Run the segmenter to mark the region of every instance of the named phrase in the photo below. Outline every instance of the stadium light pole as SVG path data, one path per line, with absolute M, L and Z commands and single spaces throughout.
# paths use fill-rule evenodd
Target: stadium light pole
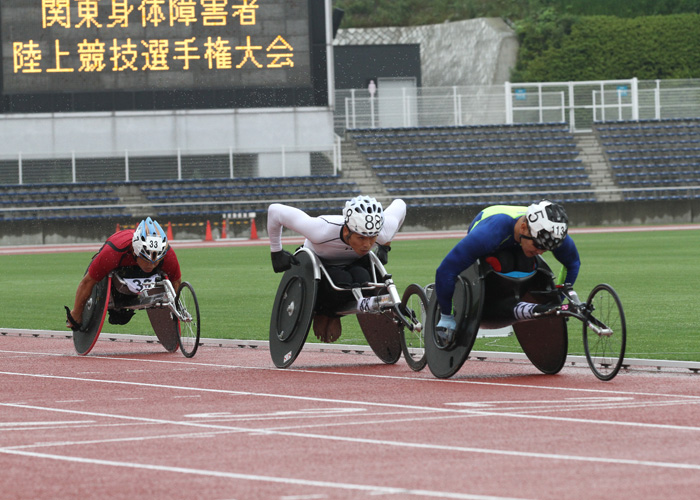
M 325 0 L 325 22 L 327 61 L 327 67 L 328 105 L 331 109 L 335 109 L 335 93 L 334 70 L 333 32 L 333 13 L 332 0 Z

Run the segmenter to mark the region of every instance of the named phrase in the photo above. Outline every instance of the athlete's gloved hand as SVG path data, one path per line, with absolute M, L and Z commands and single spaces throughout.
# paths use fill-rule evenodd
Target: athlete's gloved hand
M 298 265 L 299 263 L 298 259 L 289 252 L 285 250 L 281 250 L 276 252 L 271 252 L 271 257 L 273 269 L 277 273 L 283 272 L 291 268 L 292 265 Z
M 453 315 L 441 313 L 440 319 L 435 329 L 436 341 L 439 348 L 443 349 L 447 349 L 451 347 L 455 340 L 456 321 Z
M 437 325 L 437 328 L 442 328 L 448 330 L 452 330 L 456 329 L 456 321 L 453 315 L 445 314 L 441 314 L 440 319 Z
M 377 253 L 376 251 L 377 256 L 382 264 L 385 265 L 388 263 L 388 252 L 391 251 L 391 247 L 388 245 L 382 245 L 378 243 L 377 244 Z
M 67 327 L 71 328 L 73 331 L 77 331 L 81 329 L 82 325 L 74 319 L 68 306 L 64 306 L 65 310 L 66 310 L 67 320 Z

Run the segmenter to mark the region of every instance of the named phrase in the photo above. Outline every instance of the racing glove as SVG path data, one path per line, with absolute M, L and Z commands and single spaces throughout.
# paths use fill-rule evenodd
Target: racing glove
M 454 315 L 446 314 L 441 314 L 440 319 L 437 325 L 437 328 L 442 328 L 446 330 L 456 330 L 456 321 Z
M 456 326 L 456 322 L 454 316 L 450 314 L 441 314 L 440 319 L 435 329 L 436 342 L 438 346 L 443 349 L 446 349 L 453 345 L 455 340 Z
M 299 263 L 298 259 L 289 252 L 285 250 L 281 250 L 276 252 L 271 252 L 271 256 L 272 264 L 274 272 L 278 273 L 283 272 L 291 268 L 292 264 L 296 265 L 300 264 Z
M 73 331 L 77 331 L 81 329 L 82 325 L 79 323 L 72 317 L 70 308 L 68 306 L 64 306 L 64 307 L 66 311 L 67 318 L 67 322 L 70 326 Z
M 385 265 L 388 263 L 388 252 L 391 251 L 391 247 L 388 245 L 382 245 L 378 243 L 377 244 L 377 253 L 376 251 L 377 256 L 382 264 Z

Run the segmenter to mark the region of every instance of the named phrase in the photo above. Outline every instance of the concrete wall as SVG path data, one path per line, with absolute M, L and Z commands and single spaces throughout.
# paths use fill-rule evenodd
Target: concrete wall
M 283 147 L 288 150 L 323 151 L 332 150 L 334 141 L 333 113 L 330 108 L 277 108 L 214 110 L 194 110 L 137 112 L 35 114 L 0 115 L 0 158 L 33 157 L 50 157 L 74 153 L 78 156 L 124 156 L 124 150 L 131 155 L 155 155 L 167 153 L 172 154 L 179 149 L 184 152 L 228 152 L 231 147 L 236 152 L 254 152 L 278 150 Z M 297 175 L 309 175 L 308 154 L 306 164 L 302 169 L 297 165 L 290 171 Z M 277 165 L 272 172 L 260 171 L 262 176 L 279 175 Z
M 572 228 L 580 227 L 644 225 L 700 224 L 700 200 L 669 201 L 576 203 L 565 205 Z M 118 218 L 86 222 L 52 221 L 17 222 L 0 222 L 0 246 L 102 242 L 113 233 L 117 223 L 123 225 L 139 223 L 137 219 L 130 221 Z M 443 230 L 466 231 L 469 223 L 479 210 L 476 206 L 463 208 L 409 209 L 402 231 L 438 231 Z M 175 239 L 204 239 L 204 220 L 190 218 L 186 219 L 159 220 L 163 224 L 170 222 L 174 224 L 184 223 L 193 229 L 180 230 L 174 235 Z M 250 227 L 230 225 L 228 233 L 229 238 L 249 238 Z M 266 237 L 266 214 L 259 214 L 255 221 L 259 237 Z M 218 238 L 218 221 L 212 220 L 214 238 Z M 331 206 L 339 202 L 328 202 Z
M 422 80 L 422 87 L 433 87 L 501 84 L 510 80 L 510 70 L 515 66 L 519 45 L 514 31 L 501 18 L 482 18 L 432 25 L 409 27 L 395 27 L 360 29 L 340 29 L 334 41 L 334 46 L 358 45 L 420 44 Z

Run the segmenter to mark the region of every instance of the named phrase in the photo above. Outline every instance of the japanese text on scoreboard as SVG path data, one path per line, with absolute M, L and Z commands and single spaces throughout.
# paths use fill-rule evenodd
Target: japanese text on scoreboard
M 0 7 L 1 30 L 3 46 L 3 88 L 4 92 L 228 88 L 308 85 L 310 80 L 310 54 L 308 0 L 2 0 Z

